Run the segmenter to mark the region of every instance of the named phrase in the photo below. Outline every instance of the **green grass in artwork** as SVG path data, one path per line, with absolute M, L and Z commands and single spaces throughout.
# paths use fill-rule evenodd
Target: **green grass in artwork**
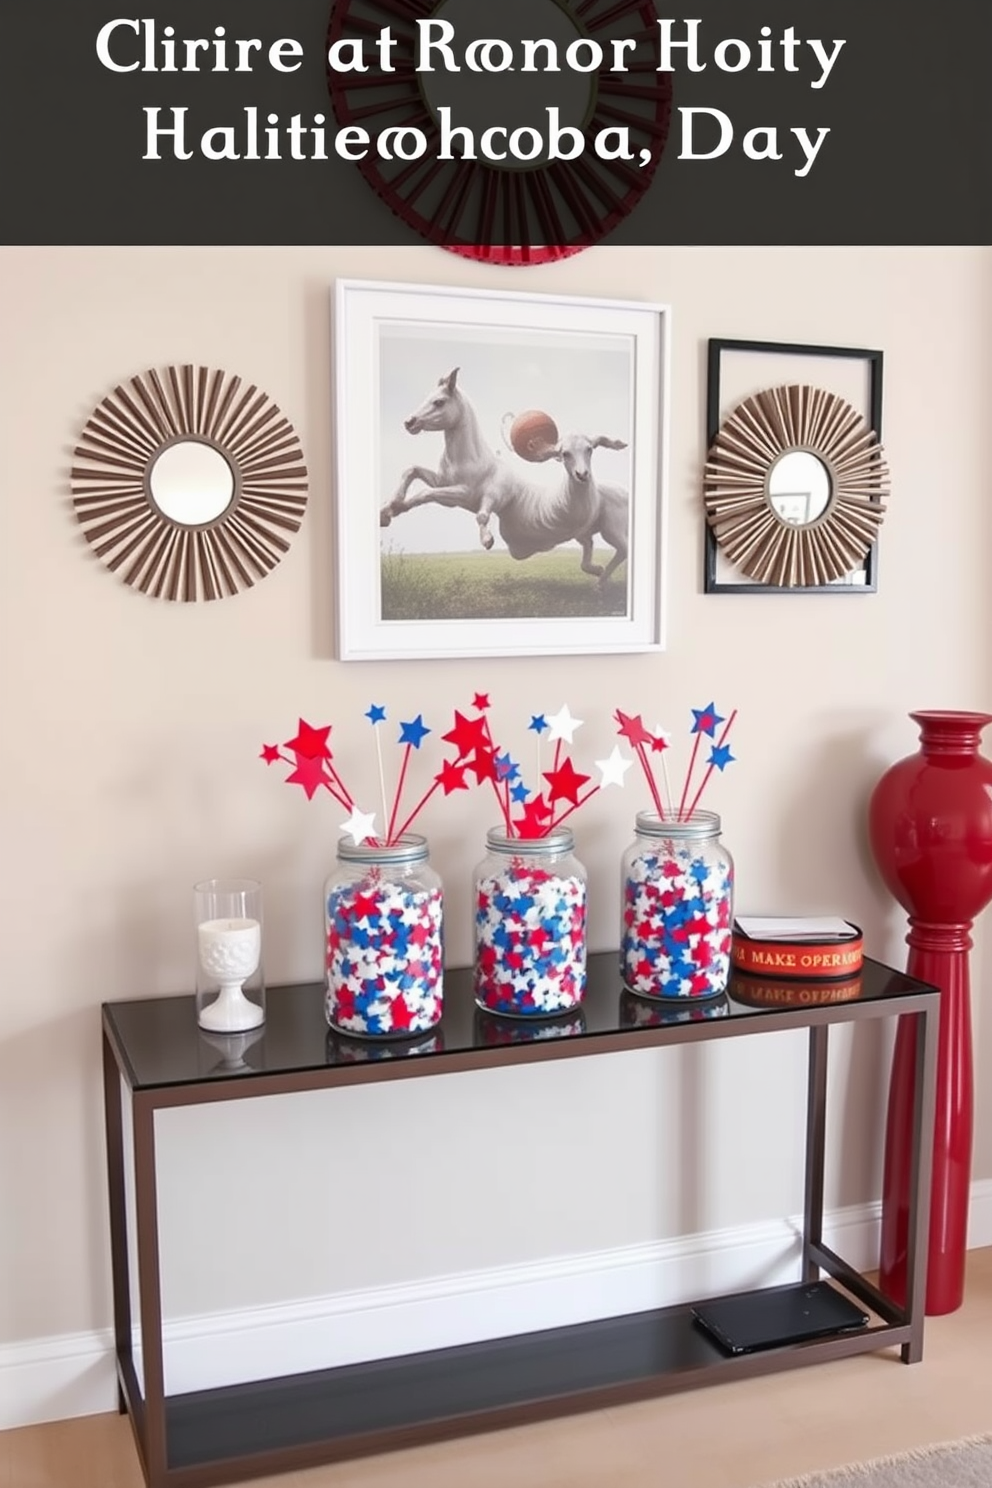
M 381 607 L 383 620 L 440 620 L 513 619 L 624 616 L 627 612 L 626 566 L 619 567 L 601 592 L 596 579 L 582 572 L 578 548 L 557 549 L 519 562 L 504 552 L 418 554 L 395 552 L 381 554 Z M 610 549 L 595 552 L 594 561 L 604 566 L 611 555 Z

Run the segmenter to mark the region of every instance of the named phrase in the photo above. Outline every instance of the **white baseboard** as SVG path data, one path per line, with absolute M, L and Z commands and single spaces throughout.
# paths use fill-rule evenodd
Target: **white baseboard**
M 786 1221 L 730 1228 L 664 1241 L 271 1306 L 169 1321 L 165 1328 L 167 1389 L 174 1393 L 432 1349 L 618 1315 L 729 1290 L 789 1281 L 798 1275 L 800 1222 Z M 117 1404 L 111 1329 L 0 1345 L 0 1429 L 114 1410 Z M 877 1266 L 881 1205 L 875 1203 L 832 1212 L 825 1220 L 825 1239 L 844 1257 L 863 1270 Z M 992 1180 L 972 1184 L 969 1233 L 971 1248 L 992 1245 Z

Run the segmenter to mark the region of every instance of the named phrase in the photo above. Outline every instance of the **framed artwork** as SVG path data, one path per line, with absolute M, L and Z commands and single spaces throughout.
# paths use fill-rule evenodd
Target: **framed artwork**
M 767 429 L 760 426 L 761 402 L 780 404 L 799 426 L 836 429 L 838 441 L 859 438 L 864 457 L 857 464 L 858 492 L 872 492 L 870 504 L 861 503 L 860 526 L 870 534 L 857 565 L 829 582 L 804 581 L 788 585 L 751 578 L 732 562 L 708 524 L 705 532 L 704 587 L 706 593 L 869 593 L 877 590 L 877 542 L 873 539 L 884 508 L 881 502 L 885 466 L 880 457 L 883 351 L 837 346 L 711 338 L 708 343 L 706 433 L 711 458 L 720 434 L 730 431 L 727 442 L 740 448 L 741 431 L 733 428 L 735 411 L 758 409 L 757 440 L 768 446 Z M 809 525 L 811 492 L 805 479 L 800 480 L 795 491 L 784 489 L 771 497 L 781 522 L 801 528 Z M 813 450 L 825 458 L 811 464 L 831 467 L 829 443 L 824 451 L 812 435 Z M 795 437 L 797 450 L 810 450 L 810 439 L 801 433 Z M 813 508 L 812 522 L 827 503 L 823 500 Z M 847 427 L 855 423 L 865 430 L 861 437 Z M 820 520 L 834 520 L 828 511 Z
M 669 309 L 658 304 L 341 280 L 334 291 L 338 651 L 342 660 L 511 656 L 654 651 L 664 646 Z

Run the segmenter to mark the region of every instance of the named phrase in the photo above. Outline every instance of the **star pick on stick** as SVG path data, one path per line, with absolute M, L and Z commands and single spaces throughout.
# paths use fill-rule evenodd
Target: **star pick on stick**
M 566 757 L 560 766 L 549 772 L 544 772 L 544 778 L 550 783 L 549 800 L 553 803 L 560 799 L 568 800 L 573 806 L 578 804 L 578 794 L 581 787 L 591 778 L 575 771 L 570 758 Z
M 331 788 L 324 770 L 324 760 L 302 756 L 297 761 L 295 769 L 287 778 L 287 783 L 299 784 L 306 793 L 308 800 L 312 800 L 319 787 Z
M 683 819 L 684 810 L 697 757 L 700 739 L 703 734 L 711 738 L 714 737 L 717 725 L 725 720 L 717 712 L 713 702 L 701 709 L 691 708 L 694 718 L 691 733 L 694 737 L 693 747 L 680 801 L 677 819 Z
M 538 753 L 536 779 L 547 782 L 544 791 L 531 789 L 515 751 L 494 740 L 488 717 L 490 694 L 478 691 L 473 694 L 474 717 L 454 709 L 452 726 L 440 737 L 454 749 L 454 756 L 446 759 L 417 803 L 408 811 L 403 796 L 412 750 L 419 750 L 432 731 L 421 714 L 399 723 L 397 742 L 403 751 L 394 789 L 387 808 L 380 728 L 387 718 L 385 706 L 371 702 L 364 714 L 374 731 L 384 834 L 375 833 L 376 813 L 365 812 L 347 790 L 335 765 L 330 746 L 331 725 L 315 727 L 301 717 L 295 737 L 282 746 L 263 745 L 260 757 L 269 764 L 284 760 L 290 767 L 289 782 L 301 786 L 311 800 L 322 787 L 351 814 L 340 829 L 355 842 L 387 847 L 399 842 L 431 795 L 468 789 L 471 782 L 490 786 L 498 803 L 507 837 L 543 837 L 608 783 L 622 785 L 631 763 L 616 747 L 608 759 L 596 761 L 601 782 L 588 789 L 591 776 L 577 769 L 568 749 L 582 723 L 565 704 L 555 714 L 531 713 L 528 728 L 535 736 Z M 556 744 L 551 770 L 540 770 L 540 743 L 544 733 Z M 643 751 L 642 739 L 653 740 L 637 718 L 636 747 Z M 635 722 L 619 715 L 625 724 Z
M 640 715 L 632 716 L 617 708 L 614 715 L 620 735 L 628 740 L 634 749 L 652 796 L 658 816 L 664 819 L 665 813 L 664 807 L 645 748 L 645 744 L 651 744 L 654 748 L 655 738 L 644 725 Z
M 465 778 L 466 765 L 457 765 L 450 761 L 444 761 L 441 772 L 435 777 L 436 781 L 442 788 L 445 795 L 451 794 L 455 790 L 469 788 Z
M 635 748 L 642 747 L 646 744 L 654 742 L 652 735 L 644 726 L 640 715 L 630 716 L 617 709 L 615 715 L 618 726 L 618 732 Z
M 331 759 L 331 753 L 328 743 L 328 739 L 332 725 L 319 728 L 314 728 L 300 718 L 297 735 L 284 746 L 298 756 L 309 759 Z
M 662 776 L 664 783 L 664 796 L 667 801 L 669 810 L 673 808 L 673 797 L 667 762 L 667 752 L 670 747 L 671 735 L 660 725 L 655 728 L 652 739 L 651 749 L 652 753 L 659 753 L 661 757 Z
M 418 714 L 415 720 L 408 722 L 401 722 L 399 743 L 419 750 L 425 736 L 432 731 L 423 724 L 422 714 Z
M 738 713 L 734 708 L 717 742 L 711 748 L 707 769 L 700 786 L 691 803 L 687 814 L 690 816 L 697 807 L 707 783 L 715 767 L 722 772 L 728 763 L 735 760 L 725 742 Z
M 574 718 L 566 705 L 563 705 L 559 712 L 547 719 L 549 730 L 549 740 L 553 742 L 562 741 L 572 744 L 575 730 L 582 726 L 583 720 Z
M 357 846 L 368 839 L 375 837 L 374 820 L 375 822 L 375 813 L 363 813 L 356 806 L 352 811 L 350 818 L 339 827 L 341 831 L 350 835 L 353 841 Z
M 380 806 L 384 822 L 388 819 L 385 780 L 380 734 L 377 725 L 386 720 L 386 708 L 372 703 L 365 715 L 373 726 L 375 743 L 378 777 L 380 793 Z
M 538 838 L 546 834 L 553 812 L 542 795 L 538 795 L 525 803 L 516 822 L 521 837 Z
M 626 773 L 633 763 L 631 759 L 624 758 L 616 745 L 607 759 L 594 761 L 601 774 L 600 788 L 604 788 L 609 785 L 623 786 Z
M 455 709 L 453 728 L 441 736 L 443 740 L 454 745 L 458 752 L 459 758 L 468 756 L 477 749 L 489 747 L 486 720 L 482 716 L 471 720 Z
M 715 706 L 712 702 L 703 709 L 691 709 L 695 720 L 690 733 L 697 735 L 703 732 L 711 738 L 715 736 L 717 726 L 724 721 L 723 717 L 717 713 Z

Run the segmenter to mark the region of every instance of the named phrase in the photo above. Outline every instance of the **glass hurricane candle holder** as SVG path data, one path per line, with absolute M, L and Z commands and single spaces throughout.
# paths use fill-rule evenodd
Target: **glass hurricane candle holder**
M 196 1010 L 199 1027 L 211 1032 L 224 1034 L 237 1033 L 260 1026 L 265 1021 L 265 992 L 261 958 L 262 904 L 261 885 L 254 879 L 205 879 L 194 886 L 194 922 L 196 942 Z

